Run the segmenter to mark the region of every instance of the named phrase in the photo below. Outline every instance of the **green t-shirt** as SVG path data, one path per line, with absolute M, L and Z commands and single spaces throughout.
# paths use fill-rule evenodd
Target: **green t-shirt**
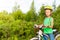
M 51 25 L 51 21 L 54 19 L 51 17 L 50 18 L 46 17 L 44 20 L 44 26 L 50 26 Z M 43 28 L 45 29 L 43 30 L 45 34 L 53 33 L 53 32 L 52 28 L 45 27 L 47 28 Z

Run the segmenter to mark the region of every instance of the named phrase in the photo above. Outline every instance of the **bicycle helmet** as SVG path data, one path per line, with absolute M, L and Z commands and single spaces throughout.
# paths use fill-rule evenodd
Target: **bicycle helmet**
M 52 9 L 53 11 L 52 6 L 45 6 L 45 8 L 43 9 L 47 10 L 51 10 L 52 12 Z

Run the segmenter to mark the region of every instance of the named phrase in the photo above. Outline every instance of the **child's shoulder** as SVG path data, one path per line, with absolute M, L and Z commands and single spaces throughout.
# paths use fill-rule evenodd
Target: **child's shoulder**
M 50 17 L 51 20 L 53 20 L 53 17 Z
M 53 17 L 49 17 L 52 19 L 53 19 Z

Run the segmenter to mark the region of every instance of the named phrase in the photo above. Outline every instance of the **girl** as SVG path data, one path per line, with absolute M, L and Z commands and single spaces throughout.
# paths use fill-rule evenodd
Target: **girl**
M 45 17 L 43 25 L 45 26 L 44 30 L 43 28 L 44 34 L 47 34 L 49 36 L 50 40 L 54 40 L 53 29 L 52 31 L 53 25 L 53 18 L 51 17 L 52 11 L 52 7 L 50 6 L 46 6 L 44 10 L 45 10 L 45 13 L 46 17 Z M 48 40 L 48 37 L 45 35 L 43 35 L 44 39 L 44 40 Z

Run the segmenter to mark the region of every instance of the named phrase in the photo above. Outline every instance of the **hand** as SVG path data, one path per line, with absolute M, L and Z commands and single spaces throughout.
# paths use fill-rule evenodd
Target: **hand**
M 44 27 L 43 26 L 43 24 L 37 26 L 40 28 Z
M 38 25 L 36 24 L 34 24 L 34 28 L 38 28 Z

